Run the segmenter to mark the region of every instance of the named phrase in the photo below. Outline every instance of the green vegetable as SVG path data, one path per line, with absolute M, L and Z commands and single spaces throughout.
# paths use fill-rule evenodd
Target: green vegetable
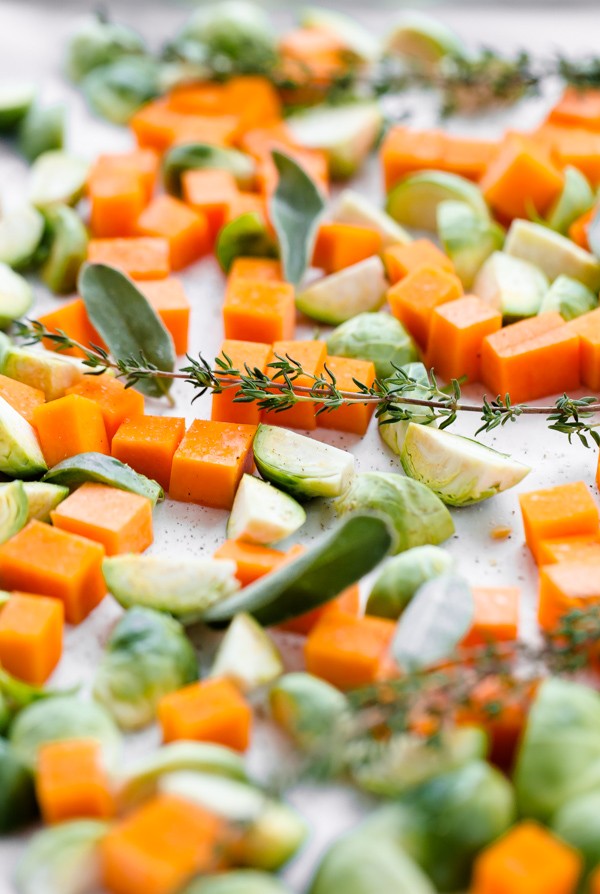
M 28 503 L 22 480 L 16 480 L 6 484 L 0 484 L 0 543 L 3 543 L 23 528 L 27 521 L 28 515 Z
M 375 145 L 383 126 L 383 117 L 379 104 L 375 102 L 362 101 L 336 105 L 324 104 L 295 113 L 286 119 L 286 123 L 292 134 L 294 141 L 307 148 L 321 151 L 326 154 L 330 174 L 333 179 L 344 179 L 354 176 L 358 171 Z
M 450 573 L 445 573 L 422 584 L 400 618 L 392 643 L 391 652 L 396 662 L 409 674 L 437 664 L 451 656 L 472 626 L 475 613 L 474 599 L 470 586 L 461 578 Z
M 435 494 L 421 483 L 394 473 L 369 472 L 358 475 L 336 505 L 339 513 L 344 514 L 351 512 L 370 510 L 382 513 L 390 519 L 397 536 L 395 552 L 401 552 L 415 546 L 430 544 L 438 544 L 449 538 L 454 532 L 454 524 L 448 510 Z
M 363 63 L 374 62 L 380 55 L 380 43 L 370 32 L 348 15 L 333 10 L 314 6 L 302 8 L 300 16 L 300 25 L 305 28 L 315 28 L 333 33 L 338 40 L 344 44 L 344 55 L 354 63 Z
M 378 432 L 382 439 L 394 454 L 401 456 L 409 424 L 408 420 L 391 421 L 389 413 L 385 412 L 379 416 Z M 404 396 L 414 399 L 428 400 L 431 395 L 431 390 L 428 371 L 421 361 L 404 364 L 400 368 L 407 376 L 417 384 L 404 390 Z M 431 409 L 424 406 L 416 413 L 416 406 L 399 403 L 399 409 L 406 408 L 410 410 L 412 419 L 415 424 L 431 426 L 437 426 L 437 422 Z M 390 386 L 392 392 L 397 389 Z
M 240 612 L 247 612 L 265 626 L 278 624 L 318 607 L 336 596 L 375 567 L 393 546 L 393 534 L 386 520 L 373 514 L 355 513 L 319 539 L 319 541 L 296 559 L 286 563 L 234 596 L 209 608 L 203 615 L 203 620 L 209 623 L 228 621 Z
M 29 768 L 23 764 L 9 743 L 4 739 L 0 739 L 0 834 L 9 833 L 34 820 L 38 814 L 33 775 Z
M 509 255 L 520 258 L 539 267 L 551 281 L 563 274 L 578 280 L 595 292 L 600 291 L 600 261 L 592 255 L 567 238 L 545 226 L 525 220 L 517 219 L 512 222 L 506 239 L 505 250 Z
M 0 694 L 2 702 L 2 731 L 7 727 L 7 721 L 24 708 L 41 700 L 54 698 L 59 695 L 69 694 L 69 691 L 62 691 L 58 692 L 50 689 L 30 685 L 12 676 L 0 667 Z M 5 604 L 10 599 L 10 593 L 0 590 L 0 606 Z
M 501 252 L 494 252 L 482 266 L 474 282 L 472 289 L 473 293 L 501 312 L 505 321 L 510 322 L 536 315 L 539 311 L 542 300 L 549 286 L 548 279 L 542 271 L 531 263 Z
M 227 274 L 237 257 L 257 257 L 274 258 L 278 257 L 278 249 L 267 227 L 266 223 L 260 215 L 254 212 L 250 212 L 241 215 L 232 220 L 221 229 L 217 237 L 215 252 L 218 261 L 223 271 Z
M 218 169 L 227 171 L 232 174 L 241 190 L 249 190 L 254 186 L 256 167 L 254 160 L 249 156 L 235 149 L 200 143 L 188 143 L 173 146 L 166 152 L 162 164 L 162 172 L 165 189 L 170 193 L 180 197 L 182 192 L 181 177 L 186 171 L 197 169 Z
M 97 330 L 113 355 L 118 358 L 139 357 L 142 353 L 145 359 L 158 370 L 173 371 L 175 364 L 175 353 L 172 338 L 156 312 L 142 293 L 130 279 L 118 270 L 102 264 L 85 264 L 80 272 L 78 286 L 91 322 Z M 160 397 L 169 392 L 172 379 L 156 377 L 140 380 L 137 385 L 138 389 L 149 396 Z
M 576 167 L 566 166 L 563 171 L 564 179 L 564 186 L 559 196 L 548 213 L 546 224 L 553 230 L 566 235 L 570 226 L 574 221 L 592 208 L 595 202 L 595 193 L 587 179 Z
M 520 745 L 513 777 L 520 813 L 543 822 L 551 821 L 556 812 L 573 799 L 600 787 L 600 695 L 588 686 L 552 677 L 541 683 L 529 713 L 525 730 Z
M 31 261 L 34 256 L 43 236 L 45 224 L 44 219 L 38 210 L 29 205 L 23 205 L 0 217 L 0 262 L 14 268 L 26 267 Z
M 0 328 L 5 328 L 14 321 L 24 316 L 30 309 L 34 301 L 33 291 L 27 280 L 11 269 L 7 264 L 0 262 Z
M 269 873 L 252 870 L 236 870 L 212 876 L 204 876 L 192 882 L 184 888 L 181 894 L 290 894 L 290 890 L 279 880 Z
M 437 210 L 440 203 L 449 200 L 465 202 L 484 221 L 489 220 L 489 213 L 481 192 L 476 184 L 458 175 L 439 171 L 421 171 L 414 174 L 410 174 L 393 187 L 388 196 L 386 209 L 389 215 L 400 224 L 420 229 L 435 231 L 437 224 Z
M 492 253 L 501 249 L 504 241 L 504 230 L 492 220 L 482 218 L 470 205 L 463 201 L 442 201 L 437 207 L 437 225 L 439 236 L 445 251 L 452 261 L 456 272 L 466 289 L 471 287 L 479 270 L 485 261 Z
M 331 213 L 334 221 L 342 223 L 366 226 L 376 230 L 381 235 L 384 247 L 400 244 L 408 244 L 412 238 L 406 231 L 381 209 L 360 193 L 347 189 L 338 196 Z
M 22 120 L 29 110 L 36 96 L 37 88 L 34 84 L 26 82 L 15 83 L 11 80 L 0 82 L 0 132 L 6 132 L 11 130 Z
M 159 78 L 160 70 L 158 61 L 148 57 L 134 55 L 122 57 L 105 65 L 95 68 L 84 77 L 82 84 L 83 93 L 92 111 L 115 124 L 126 124 L 141 107 L 159 94 L 160 90 Z
M 66 389 L 81 381 L 84 373 L 81 364 L 60 356 L 52 352 L 35 350 L 13 346 L 9 341 L 0 345 L 0 372 L 4 375 L 43 391 L 47 401 L 54 400 L 65 395 Z
M 596 308 L 598 304 L 598 296 L 579 281 L 567 276 L 561 275 L 554 281 L 545 295 L 540 306 L 539 313 L 543 313 L 552 311 L 560 313 L 566 321 L 573 319 Z
M 276 60 L 276 47 L 272 24 L 266 12 L 254 3 L 243 0 L 222 0 L 197 9 L 192 15 L 181 31 L 180 39 L 198 44 L 208 58 L 217 60 L 221 70 L 243 73 L 256 73 L 269 72 Z
M 276 543 L 288 537 L 301 527 L 306 520 L 306 514 L 302 506 L 291 497 L 264 481 L 252 475 L 244 474 L 237 489 L 227 526 L 227 538 L 265 545 Z
M 92 738 L 101 743 L 105 762 L 108 767 L 112 768 L 116 765 L 121 747 L 121 736 L 110 715 L 98 704 L 92 701 L 85 701 L 73 695 L 62 695 L 34 702 L 20 712 L 12 725 L 9 736 L 10 742 L 17 756 L 26 766 L 35 767 L 39 748 L 48 742 L 73 738 Z
M 334 497 L 343 494 L 354 476 L 354 457 L 345 451 L 281 427 L 260 424 L 253 442 L 255 464 L 261 476 L 298 499 L 305 500 L 315 497 Z
M 442 574 L 452 571 L 455 563 L 453 558 L 439 547 L 426 545 L 412 548 L 389 560 L 375 581 L 368 598 L 366 609 L 367 614 L 396 620 L 399 617 L 422 585 Z
M 41 473 L 45 472 L 47 467 L 34 428 L 5 400 L 0 397 L 0 472 L 13 477 L 17 477 L 25 479 L 38 477 Z
M 332 325 L 338 325 L 363 313 L 376 311 L 384 302 L 388 286 L 382 261 L 378 256 L 373 256 L 313 282 L 296 295 L 296 305 L 298 310 L 315 320 Z
M 343 716 L 348 707 L 346 697 L 337 689 L 323 680 L 303 672 L 283 674 L 272 686 L 269 693 L 269 699 L 271 714 L 276 723 L 286 732 L 299 747 L 309 750 L 330 734 L 332 729 Z
M 127 811 L 155 795 L 160 778 L 164 775 L 183 770 L 197 772 L 209 773 L 243 781 L 247 780 L 243 758 L 239 753 L 220 745 L 210 743 L 190 741 L 177 741 L 143 755 L 118 778 L 116 797 L 121 810 Z
M 127 554 L 104 559 L 103 572 L 108 589 L 123 607 L 142 606 L 171 614 L 185 624 L 192 623 L 204 614 L 209 606 L 234 594 L 239 588 L 239 583 L 235 577 L 235 562 L 208 558 L 144 556 Z
M 94 681 L 94 696 L 108 711 L 123 730 L 141 729 L 154 721 L 159 700 L 165 695 L 198 679 L 198 663 L 195 651 L 179 622 L 151 609 L 134 606 L 123 616 L 111 634 Z
M 30 108 L 20 124 L 18 139 L 19 149 L 28 161 L 32 162 L 39 156 L 48 151 L 62 149 L 64 144 L 66 121 L 66 107 L 62 104 L 50 106 L 41 106 L 34 103 Z
M 314 182 L 304 169 L 289 156 L 273 149 L 272 156 L 279 176 L 277 186 L 270 200 L 269 207 L 270 218 L 277 236 L 285 279 L 294 285 L 298 285 L 310 265 L 319 222 L 325 207 L 324 197 Z
M 75 82 L 81 81 L 85 75 L 94 69 L 115 61 L 121 57 L 145 53 L 145 43 L 139 34 L 126 26 L 94 16 L 85 21 L 71 37 L 67 47 L 66 67 L 68 76 Z
M 46 522 L 50 522 L 50 512 L 58 506 L 69 494 L 69 489 L 63 486 L 42 482 L 25 482 L 23 485 L 27 501 L 27 521 L 34 519 Z
M 464 58 L 467 54 L 466 48 L 461 39 L 447 26 L 437 19 L 422 13 L 413 11 L 404 14 L 392 28 L 385 42 L 385 48 L 388 54 L 404 57 L 404 61 L 418 68 L 435 69 L 444 57 Z
M 31 204 L 39 208 L 61 203 L 69 205 L 75 204 L 83 194 L 89 170 L 89 163 L 83 159 L 61 150 L 46 151 L 37 157 L 32 166 L 30 172 L 28 193 Z
M 552 830 L 564 841 L 576 848 L 582 855 L 584 859 L 586 872 L 591 872 L 600 862 L 600 837 L 598 833 L 598 823 L 600 815 L 600 790 L 595 790 L 583 794 L 568 801 L 557 811 L 552 820 Z
M 76 211 L 66 205 L 57 205 L 47 210 L 46 217 L 51 240 L 49 254 L 40 271 L 41 278 L 52 291 L 59 294 L 69 293 L 75 290 L 79 269 L 87 258 L 88 232 Z
M 211 670 L 211 676 L 230 678 L 242 691 L 250 691 L 271 682 L 282 675 L 284 668 L 280 653 L 266 631 L 249 614 L 241 613 L 234 617 L 219 646 Z
M 378 379 L 386 379 L 394 373 L 395 368 L 418 359 L 418 352 L 414 342 L 401 324 L 389 314 L 381 312 L 376 314 L 364 313 L 349 320 L 336 328 L 327 338 L 327 350 L 330 355 L 361 359 L 373 362 Z
M 35 834 L 28 844 L 17 866 L 15 880 L 16 894 L 78 894 L 97 889 L 100 884 L 99 862 L 96 855 L 97 846 L 108 830 L 110 824 L 97 820 L 76 820 L 45 828 Z
M 154 505 L 165 497 L 163 491 L 156 481 L 147 478 L 113 457 L 94 452 L 86 452 L 63 460 L 46 473 L 43 480 L 54 485 L 58 485 L 72 489 L 85 482 L 90 481 L 104 484 L 144 496 L 151 500 Z

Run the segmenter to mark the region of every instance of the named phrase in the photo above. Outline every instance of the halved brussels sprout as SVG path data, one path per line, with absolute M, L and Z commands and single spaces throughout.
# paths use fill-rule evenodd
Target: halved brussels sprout
M 27 521 L 34 519 L 46 522 L 50 522 L 50 512 L 58 506 L 69 494 L 68 488 L 43 482 L 24 482 L 23 486 L 27 500 Z
M 31 168 L 28 193 L 29 200 L 35 207 L 42 208 L 55 204 L 63 203 L 69 205 L 75 204 L 83 194 L 89 170 L 89 163 L 83 159 L 61 150 L 55 150 L 46 152 L 37 157 Z
M 472 289 L 473 293 L 501 312 L 505 321 L 510 322 L 536 315 L 539 311 L 543 297 L 550 285 L 544 273 L 537 267 L 525 260 L 497 251 L 487 259 L 477 274 Z
M 249 614 L 241 613 L 234 617 L 219 646 L 209 675 L 216 677 L 228 677 L 243 691 L 248 691 L 271 682 L 283 673 L 284 667 L 279 651 L 267 632 Z
M 384 412 L 379 418 L 378 434 L 395 455 L 401 455 L 408 429 L 409 420 L 390 421 L 392 415 L 388 412 Z M 413 362 L 402 365 L 399 369 L 411 380 L 415 382 L 414 386 L 403 391 L 404 396 L 413 399 L 427 400 L 431 398 L 431 388 L 429 380 L 429 374 L 424 364 L 420 362 Z M 398 408 L 408 410 L 411 414 L 411 419 L 415 424 L 437 426 L 433 411 L 429 407 L 398 403 Z M 386 384 L 391 392 L 403 387 L 402 377 L 396 373 L 395 378 L 399 381 L 398 389 L 393 387 L 389 379 Z
M 435 231 L 437 224 L 437 210 L 440 203 L 447 200 L 454 200 L 466 203 L 484 221 L 489 220 L 489 211 L 479 187 L 473 182 L 455 174 L 432 170 L 426 170 L 409 175 L 394 186 L 388 195 L 386 210 L 390 216 L 400 224 L 420 229 Z
M 48 351 L 41 351 L 9 345 L 0 356 L 0 372 L 4 375 L 43 391 L 47 401 L 56 399 L 65 395 L 66 389 L 80 382 L 84 374 L 84 366 Z
M 235 870 L 213 876 L 204 876 L 191 882 L 180 894 L 292 894 L 289 890 L 280 880 L 269 873 L 252 870 Z
M 376 579 L 369 595 L 366 607 L 366 614 L 393 619 L 398 619 L 421 585 L 442 574 L 452 571 L 455 564 L 453 557 L 447 552 L 436 546 L 426 545 L 412 548 L 388 561 Z
M 144 56 L 132 55 L 119 58 L 112 62 L 95 68 L 86 75 L 82 83 L 82 89 L 86 99 L 93 112 L 116 124 L 126 124 L 141 107 L 159 94 L 160 89 L 159 84 L 160 66 L 157 60 Z
M 32 821 L 37 817 L 38 812 L 33 775 L 30 768 L 23 763 L 9 743 L 4 739 L 0 739 L 0 834 L 5 834 L 11 832 Z
M 34 301 L 33 291 L 26 279 L 11 269 L 7 264 L 0 262 L 0 328 L 6 328 L 14 321 L 24 316 L 30 309 Z
M 540 306 L 539 313 L 558 312 L 567 321 L 571 320 L 598 307 L 598 296 L 582 283 L 570 277 L 561 275 L 554 281 L 545 295 Z
M 291 497 L 264 481 L 252 475 L 244 474 L 237 489 L 227 526 L 227 538 L 263 545 L 273 544 L 288 537 L 300 528 L 306 520 L 306 513 L 300 504 Z
M 23 483 L 19 479 L 6 484 L 0 485 L 0 543 L 3 543 L 23 528 L 27 521 L 28 515 L 28 502 Z
M 17 894 L 81 894 L 97 889 L 100 883 L 100 865 L 97 855 L 97 847 L 109 828 L 109 824 L 98 820 L 78 820 L 59 824 L 36 833 L 32 838 L 18 864 L 15 879 Z
M 66 108 L 62 103 L 50 106 L 41 106 L 36 103 L 31 106 L 20 124 L 18 136 L 19 149 L 28 161 L 32 162 L 43 153 L 52 150 L 62 149 L 64 144 L 66 124 Z
M 66 205 L 58 205 L 49 209 L 46 216 L 50 238 L 49 254 L 41 268 L 40 275 L 45 284 L 56 294 L 72 293 L 76 288 L 78 272 L 87 257 L 88 235 L 87 230 L 76 211 Z
M 47 468 L 35 430 L 6 400 L 0 397 L 0 472 L 10 476 L 25 479 L 39 477 Z
M 27 266 L 31 261 L 42 240 L 45 224 L 44 219 L 40 212 L 31 205 L 22 205 L 0 217 L 0 262 L 14 268 L 22 268 Z
M 331 732 L 332 728 L 343 718 L 348 706 L 346 698 L 339 690 L 322 680 L 307 673 L 299 672 L 284 674 L 272 687 L 269 694 L 270 709 L 274 720 L 292 739 L 301 748 L 309 750 Z
M 216 58 L 225 72 L 256 73 L 264 73 L 270 71 L 276 59 L 276 45 L 272 24 L 265 11 L 256 4 L 245 0 L 222 0 L 197 9 L 183 27 L 179 39 L 198 43 L 210 58 Z
M 27 82 L 15 82 L 8 80 L 0 83 L 0 132 L 6 132 L 12 130 L 23 118 L 27 113 L 35 98 L 37 91 L 35 84 Z
M 375 311 L 383 304 L 388 286 L 382 261 L 378 256 L 373 256 L 311 283 L 296 296 L 296 306 L 301 312 L 315 320 L 326 324 L 335 325 L 343 323 L 357 315 Z
M 561 275 L 566 275 L 578 280 L 595 292 L 600 291 L 600 260 L 563 235 L 537 223 L 516 218 L 512 223 L 507 235 L 505 246 L 506 253 L 535 265 L 541 269 L 551 282 Z
M 383 247 L 401 244 L 408 244 L 413 238 L 384 211 L 362 194 L 346 188 L 337 198 L 331 211 L 332 220 L 342 223 L 366 226 L 376 230 L 381 235 Z
M 68 76 L 77 83 L 89 72 L 95 68 L 111 63 L 123 56 L 128 56 L 145 53 L 145 43 L 138 33 L 126 26 L 112 22 L 98 16 L 88 18 L 71 37 L 67 47 L 66 67 Z
M 329 355 L 360 359 L 373 362 L 378 379 L 385 379 L 392 375 L 396 368 L 417 360 L 419 355 L 416 345 L 399 321 L 387 313 L 381 312 L 375 314 L 371 313 L 362 313 L 341 324 L 327 337 L 327 349 Z
M 280 255 L 277 245 L 263 217 L 254 211 L 240 215 L 229 222 L 219 231 L 214 252 L 223 271 L 227 274 L 237 257 L 253 257 L 276 258 Z
M 567 165 L 564 169 L 564 185 L 560 195 L 549 211 L 546 222 L 551 229 L 566 235 L 571 224 L 594 206 L 596 198 L 595 192 L 583 173 L 574 167 Z
M 492 220 L 483 218 L 468 204 L 463 201 L 442 201 L 437 207 L 437 229 L 444 249 L 454 264 L 455 270 L 466 290 L 471 287 L 480 268 L 492 253 L 501 249 L 504 241 L 504 230 Z

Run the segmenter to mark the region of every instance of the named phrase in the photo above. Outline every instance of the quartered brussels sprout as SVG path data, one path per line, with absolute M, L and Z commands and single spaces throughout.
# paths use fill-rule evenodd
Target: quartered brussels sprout
M 192 882 L 184 888 L 181 894 L 291 894 L 290 890 L 276 877 L 268 873 L 251 870 L 236 870 L 212 876 L 204 876 Z
M 133 56 L 123 56 L 112 62 L 95 68 L 84 77 L 82 84 L 83 93 L 89 105 L 94 112 L 114 124 L 125 124 L 141 107 L 159 94 L 160 67 L 158 61 L 146 56 Z
M 341 223 L 366 226 L 376 230 L 381 235 L 383 247 L 401 244 L 408 244 L 413 238 L 384 211 L 362 194 L 350 189 L 346 189 L 338 196 L 331 211 L 332 220 Z
M 279 254 L 277 244 L 262 215 L 254 212 L 249 212 L 236 217 L 222 227 L 218 235 L 215 247 L 216 257 L 223 271 L 227 274 L 237 257 L 254 257 L 277 258 Z
M 540 268 L 551 282 L 561 275 L 566 275 L 578 280 L 596 293 L 600 288 L 600 260 L 563 235 L 537 223 L 516 218 L 512 223 L 508 232 L 505 245 L 505 252 L 511 256 L 524 260 Z
M 283 673 L 284 668 L 281 656 L 275 644 L 263 627 L 248 614 L 241 613 L 236 615 L 225 633 L 217 651 L 211 670 L 211 676 L 230 678 L 242 691 L 248 691 L 271 682 Z
M 250 190 L 254 184 L 256 173 L 256 163 L 250 156 L 235 149 L 196 142 L 190 142 L 171 147 L 165 154 L 162 165 L 162 173 L 165 190 L 177 196 L 181 196 L 182 189 L 181 178 L 186 171 L 200 169 L 215 169 L 224 170 L 232 174 L 240 190 Z
M 342 514 L 358 510 L 370 510 L 382 513 L 389 517 L 398 537 L 395 551 L 399 553 L 412 547 L 427 544 L 438 544 L 449 538 L 454 532 L 454 524 L 449 512 L 440 499 L 425 485 L 396 473 L 369 472 L 358 475 L 337 503 L 338 512 Z
M 360 314 L 376 311 L 383 304 L 388 286 L 382 261 L 378 256 L 373 256 L 311 283 L 296 296 L 296 306 L 301 312 L 317 321 L 331 325 L 340 324 Z
M 0 82 L 0 132 L 10 132 L 24 117 L 35 100 L 37 89 L 34 83 L 24 82 L 15 82 L 11 80 Z
M 252 475 L 244 474 L 237 489 L 227 526 L 227 538 L 263 545 L 274 544 L 290 536 L 302 526 L 306 520 L 306 514 L 303 508 L 296 500 L 264 481 Z
M 571 320 L 598 307 L 598 296 L 582 283 L 570 277 L 561 274 L 552 284 L 543 298 L 538 313 L 557 312 L 567 321 Z
M 583 215 L 594 206 L 596 199 L 595 191 L 583 173 L 576 168 L 569 165 L 563 169 L 564 181 L 564 186 L 558 198 L 549 211 L 545 222 L 553 230 L 566 235 L 571 224 L 578 218 Z
M 478 272 L 472 288 L 473 293 L 499 311 L 506 322 L 513 322 L 528 317 L 536 315 L 539 311 L 542 300 L 549 287 L 548 279 L 539 268 L 525 260 L 497 251 L 488 258 Z
M 366 614 L 393 619 L 398 619 L 421 585 L 442 574 L 452 571 L 455 564 L 453 557 L 441 548 L 429 545 L 412 548 L 389 560 L 376 579 L 369 595 L 366 607 Z
M 428 372 L 424 364 L 419 361 L 405 364 L 400 367 L 400 374 L 396 373 L 395 377 L 398 381 L 398 389 L 404 386 L 401 373 L 405 375 L 416 384 L 402 392 L 407 398 L 426 400 L 430 399 L 431 391 Z M 379 417 L 378 431 L 382 439 L 397 456 L 401 455 L 409 424 L 407 420 L 390 421 L 390 414 L 386 412 Z M 416 424 L 433 426 L 437 425 L 433 411 L 425 406 L 421 408 L 414 405 L 398 403 L 399 410 L 407 409 L 411 414 L 412 421 Z M 391 393 L 395 390 L 389 379 L 386 383 Z
M 501 249 L 504 241 L 504 230 L 492 220 L 483 218 L 466 202 L 450 200 L 441 202 L 437 209 L 437 225 L 438 233 L 444 249 L 454 264 L 455 271 L 466 290 L 471 287 L 480 268 L 492 253 Z
M 93 69 L 115 61 L 121 57 L 144 53 L 146 48 L 141 35 L 126 26 L 111 22 L 98 16 L 88 18 L 72 36 L 68 44 L 66 66 L 68 76 L 77 83 Z
M 16 480 L 6 484 L 0 484 L 0 543 L 3 543 L 23 528 L 28 518 L 28 504 L 26 492 L 22 481 Z
M 97 847 L 109 828 L 109 824 L 98 820 L 77 820 L 63 823 L 43 829 L 35 834 L 27 846 L 17 866 L 15 881 L 17 894 L 82 894 L 100 886 L 100 865 L 97 855 Z
M 10 476 L 25 479 L 39 477 L 47 468 L 35 430 L 6 400 L 0 397 L 0 472 Z
M 43 153 L 36 159 L 30 170 L 28 194 L 29 200 L 34 207 L 43 208 L 51 205 L 60 204 L 73 205 L 80 199 L 84 191 L 89 169 L 89 163 L 83 159 L 61 150 L 56 150 Z
M 79 270 L 87 258 L 88 233 L 77 212 L 66 205 L 57 205 L 47 210 L 46 216 L 50 242 L 48 255 L 40 271 L 41 278 L 54 293 L 61 294 L 73 292 L 76 287 Z
M 19 319 L 29 312 L 34 300 L 33 291 L 26 279 L 11 269 L 7 264 L 0 262 L 0 328 L 6 328 L 14 321 Z
M 596 790 L 583 794 L 568 801 L 557 811 L 552 820 L 551 826 L 553 831 L 563 840 L 578 850 L 584 859 L 586 871 L 591 872 L 600 862 L 600 785 Z
M 157 705 L 161 697 L 198 679 L 198 662 L 194 648 L 186 636 L 181 624 L 173 618 L 147 608 L 135 607 L 130 609 L 118 623 L 109 639 L 94 681 L 94 696 L 111 714 L 122 729 L 129 730 L 140 729 L 155 720 Z
M 437 209 L 441 202 L 449 200 L 464 202 L 483 220 L 489 220 L 489 211 L 479 187 L 471 181 L 456 174 L 432 170 L 410 174 L 394 186 L 388 195 L 386 212 L 395 220 L 402 225 L 435 232 L 437 225 Z
M 30 822 L 36 818 L 38 812 L 34 784 L 34 778 L 30 768 L 24 764 L 9 743 L 4 739 L 0 739 L 0 834 L 5 834 L 13 831 Z
M 54 509 L 69 495 L 69 489 L 63 486 L 42 482 L 24 482 L 23 486 L 27 500 L 27 521 L 34 519 L 46 522 L 50 522 L 50 513 Z
M 287 733 L 298 746 L 308 750 L 316 744 L 343 718 L 348 706 L 346 698 L 340 691 L 323 680 L 306 673 L 298 672 L 285 674 L 270 688 L 269 699 L 271 714 L 276 723 Z
M 66 109 L 64 105 L 60 104 L 49 106 L 42 106 L 38 104 L 33 104 L 21 122 L 18 135 L 18 145 L 21 152 L 29 162 L 33 162 L 38 156 L 48 151 L 62 149 L 64 144 L 66 124 Z
M 84 367 L 77 363 L 51 352 L 18 347 L 9 343 L 2 346 L 0 353 L 0 372 L 4 375 L 43 391 L 47 401 L 56 399 L 65 395 L 67 389 L 81 381 L 84 374 Z
M 373 362 L 378 379 L 384 379 L 394 374 L 395 368 L 418 360 L 418 351 L 414 342 L 399 321 L 387 313 L 380 312 L 376 314 L 362 313 L 341 324 L 327 338 L 328 355 L 360 359 Z
M 198 8 L 183 27 L 178 40 L 195 42 L 205 49 L 207 56 L 218 61 L 224 72 L 257 73 L 269 71 L 276 60 L 276 45 L 271 21 L 265 11 L 256 4 L 242 0 L 220 0 L 222 1 Z
M 16 269 L 27 267 L 32 260 L 42 240 L 45 226 L 45 222 L 41 213 L 31 205 L 22 205 L 0 216 L 0 262 Z

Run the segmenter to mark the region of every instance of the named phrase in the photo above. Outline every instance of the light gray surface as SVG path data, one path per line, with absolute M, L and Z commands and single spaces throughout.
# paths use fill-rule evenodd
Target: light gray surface
M 55 3 L 34 6 L 20 0 L 0 0 L 0 64 L 3 77 L 33 77 L 40 81 L 45 101 L 64 99 L 69 103 L 69 148 L 89 158 L 100 152 L 120 151 L 132 144 L 127 131 L 91 118 L 80 96 L 60 77 L 60 64 L 63 41 L 76 22 L 71 9 Z M 454 512 L 458 534 L 447 545 L 473 585 L 518 584 L 523 588 L 523 630 L 532 630 L 536 583 L 534 566 L 524 546 L 515 490 L 477 507 Z M 497 45 L 505 51 L 522 46 L 550 55 L 556 48 L 585 51 L 593 48 L 594 37 L 600 29 L 600 9 L 580 11 L 562 9 L 550 14 L 525 8 L 503 12 L 486 4 L 470 9 L 445 7 L 439 16 L 476 44 Z M 596 452 L 568 445 L 564 436 L 547 432 L 541 420 L 524 420 L 483 440 L 532 466 L 532 472 L 517 491 L 583 478 L 593 488 Z M 302 891 L 322 850 L 331 839 L 351 825 L 359 814 L 361 799 L 348 790 L 300 790 L 292 797 L 311 822 L 312 835 L 301 856 L 284 873 L 295 891 Z M 155 512 L 155 553 L 210 553 L 225 538 L 225 512 L 166 501 Z M 212 259 L 197 265 L 183 276 L 192 305 L 192 351 L 202 350 L 209 358 L 219 351 L 222 338 L 221 309 L 223 278 Z M 57 686 L 89 682 L 110 627 L 120 611 L 110 598 L 78 629 L 68 629 L 64 659 L 52 682 Z M 315 436 L 354 451 L 360 469 L 399 470 L 399 462 L 381 444 L 374 424 L 365 439 L 318 431 Z M 553 90 L 551 86 L 548 97 L 524 103 L 507 116 L 489 116 L 471 122 L 452 121 L 453 130 L 497 135 L 507 121 L 514 127 L 532 126 L 542 118 Z M 128 8 L 126 17 L 157 44 L 170 34 L 185 15 L 181 9 L 149 6 L 142 16 Z M 23 194 L 26 168 L 18 158 L 2 146 L 0 153 L 0 199 L 7 205 Z M 262 774 L 270 769 L 281 745 L 260 723 L 249 758 L 251 766 Z M 189 385 L 176 388 L 177 406 L 172 412 L 153 404 L 148 412 L 170 412 L 188 419 L 208 415 L 209 403 L 206 397 L 191 407 Z M 0 894 L 11 894 L 10 875 L 22 843 L 17 840 L 0 842 Z M 330 517 L 330 508 L 313 506 L 301 539 L 307 543 L 316 538 Z M 432 106 L 429 98 L 412 97 L 409 102 L 418 124 L 432 123 Z M 389 27 L 390 13 L 358 10 L 356 14 L 381 33 Z M 371 196 L 381 192 L 379 173 L 375 161 L 358 186 Z M 158 745 L 158 733 L 154 730 L 131 739 L 127 754 Z M 298 643 L 289 638 L 284 650 L 287 664 L 293 668 L 299 661 Z M 509 540 L 500 543 L 490 537 L 495 527 L 506 525 L 514 532 Z M 57 300 L 38 289 L 37 312 L 56 305 Z M 460 422 L 455 430 L 471 436 L 476 428 L 474 416 Z M 467 396 L 480 397 L 478 389 L 467 389 Z

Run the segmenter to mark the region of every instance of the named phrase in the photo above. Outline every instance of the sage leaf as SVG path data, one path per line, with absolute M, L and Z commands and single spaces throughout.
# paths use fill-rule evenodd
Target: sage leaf
M 591 251 L 596 258 L 600 258 L 600 208 L 597 209 L 588 226 L 587 234 L 589 246 Z
M 79 292 L 84 301 L 90 319 L 116 360 L 133 360 L 163 371 L 173 371 L 175 364 L 175 352 L 172 338 L 155 311 L 131 279 L 118 270 L 104 264 L 86 264 L 82 267 L 78 280 Z M 135 387 L 149 396 L 160 397 L 168 392 L 172 383 L 171 378 L 141 378 Z
M 155 481 L 139 473 L 116 458 L 95 452 L 86 452 L 63 460 L 48 471 L 43 477 L 43 481 L 67 487 L 71 489 L 87 481 L 100 483 L 141 495 L 151 500 L 154 505 L 165 497 L 162 487 Z
M 319 221 L 325 206 L 324 196 L 309 175 L 289 156 L 274 149 L 272 156 L 279 175 L 278 183 L 270 202 L 270 217 L 277 235 L 285 279 L 295 285 L 299 284 L 310 264 Z
M 211 606 L 202 616 L 203 622 L 227 622 L 241 611 L 250 614 L 263 625 L 274 625 L 299 616 L 331 600 L 374 568 L 390 551 L 394 542 L 394 533 L 384 516 L 368 513 L 356 513 L 351 515 L 298 558 L 285 564 L 275 571 L 231 597 Z
M 228 273 L 233 263 L 237 257 L 254 257 L 277 258 L 278 252 L 277 247 L 267 228 L 265 221 L 256 212 L 249 212 L 234 219 L 223 227 L 218 236 L 215 251 L 217 259 L 224 272 Z
M 460 577 L 452 574 L 444 574 L 422 585 L 403 613 L 398 623 L 391 648 L 393 657 L 403 670 L 409 673 L 416 672 L 450 657 L 472 625 L 474 616 L 474 598 L 469 584 Z
M 250 190 L 254 184 L 256 172 L 256 164 L 251 157 L 235 149 L 200 143 L 188 143 L 175 146 L 168 150 L 163 159 L 162 168 L 163 183 L 167 192 L 180 197 L 182 192 L 181 180 L 182 174 L 189 170 L 198 169 L 216 169 L 228 171 L 233 175 L 239 188 L 243 190 Z

